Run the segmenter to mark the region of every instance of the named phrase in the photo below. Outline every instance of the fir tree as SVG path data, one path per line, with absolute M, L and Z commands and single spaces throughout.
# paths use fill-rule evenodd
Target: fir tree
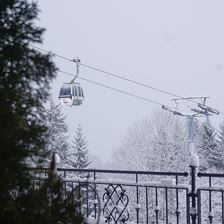
M 88 159 L 88 155 L 87 142 L 83 133 L 82 129 L 83 128 L 79 125 L 76 131 L 76 133 L 72 142 L 73 143 L 71 149 L 70 159 L 70 163 L 74 168 L 81 169 L 87 168 L 90 163 L 89 163 Z
M 36 3 L 24 0 L 1 0 L 0 3 L 0 109 L 0 148 L 1 152 L 0 161 L 0 224 L 15 223 L 27 223 L 27 210 L 33 216 L 33 220 L 32 224 L 40 223 L 41 207 L 38 207 L 39 217 L 29 204 L 33 202 L 27 190 L 32 186 L 32 176 L 28 169 L 30 164 L 27 162 L 34 158 L 38 158 L 40 155 L 45 156 L 44 150 L 46 143 L 46 126 L 44 122 L 45 118 L 45 111 L 43 105 L 47 100 L 49 93 L 50 81 L 55 77 L 56 71 L 56 67 L 52 61 L 50 54 L 43 54 L 30 47 L 29 44 L 37 43 L 41 43 L 44 30 L 34 25 L 35 19 L 37 19 L 38 11 Z M 59 223 L 59 220 L 53 222 L 52 214 L 47 213 L 48 221 L 43 223 Z M 40 205 L 40 198 L 36 198 L 36 204 Z
M 224 122 L 222 122 L 219 127 L 218 136 L 217 134 L 218 138 L 218 143 L 219 151 L 221 155 L 222 167 L 223 170 L 224 166 Z
M 88 167 L 90 163 L 88 157 L 87 141 L 83 133 L 82 127 L 79 124 L 78 127 L 74 136 L 74 140 L 71 142 L 73 143 L 71 148 L 70 159 L 70 165 L 74 168 L 79 169 L 83 169 L 88 168 Z M 87 190 L 88 188 L 88 183 L 84 183 L 79 185 L 80 187 L 80 194 L 83 196 L 80 198 L 81 204 L 86 205 L 88 202 L 88 210 L 86 206 L 82 208 L 83 215 L 84 214 L 89 216 L 95 211 L 94 209 L 95 209 L 93 202 L 95 200 L 96 194 L 91 190 Z M 78 172 L 76 173 L 81 177 L 79 178 L 85 177 L 90 178 L 89 173 Z
M 48 177 L 41 186 L 40 189 L 32 191 L 27 199 L 28 209 L 24 210 L 24 218 L 21 223 L 25 224 L 42 223 L 52 224 L 57 223 L 81 223 L 85 224 L 86 223 L 83 217 L 80 216 L 79 209 L 81 206 L 81 201 L 78 195 L 79 190 L 78 186 L 71 190 L 66 189 L 66 198 L 65 196 L 65 192 L 63 179 L 59 176 L 57 170 L 56 153 L 53 153 L 49 171 Z
M 215 129 L 212 127 L 210 121 L 205 122 L 207 123 L 203 123 L 203 124 L 201 127 L 201 134 L 199 142 L 198 150 L 198 154 L 200 159 L 200 170 L 204 171 L 214 169 L 220 169 L 222 164 L 221 157 L 221 153 L 217 144 L 216 135 Z
M 54 152 L 55 152 L 60 156 L 61 160 L 61 163 L 64 167 L 67 163 L 68 159 L 69 144 L 68 143 L 68 127 L 65 121 L 65 117 L 61 110 L 61 108 L 60 104 L 56 105 L 51 101 L 50 107 L 51 108 L 47 110 L 47 125 L 48 129 L 47 134 L 47 150 L 50 155 Z
M 7 0 L 0 3 L 0 109 L 0 148 L 1 152 L 0 161 L 0 223 L 18 223 L 20 218 L 21 212 L 24 208 L 21 205 L 21 200 L 25 197 L 24 193 L 31 181 L 31 177 L 27 171 L 28 164 L 25 161 L 34 157 L 40 154 L 40 149 L 43 149 L 45 145 L 44 135 L 46 128 L 43 122 L 44 118 L 44 112 L 43 103 L 47 100 L 49 89 L 49 82 L 55 75 L 56 68 L 49 55 L 44 55 L 29 47 L 28 43 L 42 43 L 41 37 L 44 29 L 34 26 L 33 22 L 37 17 L 38 10 L 36 4 L 20 0 Z

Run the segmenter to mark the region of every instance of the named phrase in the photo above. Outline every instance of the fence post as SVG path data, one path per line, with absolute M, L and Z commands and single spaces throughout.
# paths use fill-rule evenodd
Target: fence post
M 197 196 L 196 183 L 196 170 L 199 165 L 199 159 L 198 155 L 194 152 L 193 152 L 190 159 L 190 163 L 189 165 L 190 169 L 191 185 L 191 191 L 189 195 L 187 196 L 191 198 L 191 205 L 189 214 L 190 214 L 192 222 L 192 224 L 196 224 L 197 215 L 196 200 Z
M 191 172 L 191 191 L 189 195 L 191 198 L 190 217 L 191 215 L 192 224 L 196 224 L 196 218 L 197 214 L 196 207 L 196 200 L 197 194 L 195 193 L 196 187 L 196 167 L 194 166 L 190 166 Z

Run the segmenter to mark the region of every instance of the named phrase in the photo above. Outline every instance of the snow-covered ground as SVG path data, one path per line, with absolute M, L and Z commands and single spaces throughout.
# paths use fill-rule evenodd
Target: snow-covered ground
M 88 223 L 89 224 L 105 224 L 105 218 L 104 217 L 100 217 L 99 223 L 98 220 L 94 219 L 96 218 L 88 217 L 87 221 Z

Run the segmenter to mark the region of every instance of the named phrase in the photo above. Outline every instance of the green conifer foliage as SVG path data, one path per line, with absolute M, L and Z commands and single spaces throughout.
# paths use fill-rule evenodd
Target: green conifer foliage
M 32 178 L 29 168 L 31 160 L 46 156 L 44 151 L 46 144 L 46 138 L 45 111 L 43 105 L 48 98 L 50 86 L 50 82 L 56 75 L 56 67 L 52 61 L 50 54 L 43 54 L 33 49 L 29 44 L 42 43 L 42 36 L 44 29 L 37 27 L 34 23 L 37 18 L 38 10 L 36 3 L 32 1 L 20 0 L 0 0 L 0 224 L 14 223 L 18 223 L 22 224 L 27 223 L 72 223 L 64 221 L 56 220 L 51 212 L 42 213 L 41 206 L 44 201 L 48 201 L 49 198 L 38 197 L 34 200 L 33 194 L 29 192 L 31 186 Z M 27 210 L 32 218 L 32 222 L 26 222 Z M 33 210 L 32 206 L 34 202 L 38 205 L 37 210 Z M 42 218 L 47 222 L 41 222 L 40 215 L 44 215 Z M 64 213 L 66 217 L 70 213 Z M 78 218 L 76 223 L 79 223 Z
M 48 175 L 48 178 L 42 181 L 43 183 L 41 184 L 39 189 L 30 192 L 28 197 L 26 197 L 25 204 L 28 205 L 26 209 L 22 211 L 23 213 L 21 223 L 26 224 L 38 223 L 56 224 L 54 223 L 63 224 L 77 224 L 86 223 L 84 219 L 79 212 L 81 206 L 78 193 L 79 191 L 78 187 L 75 187 L 72 191 L 65 188 L 63 180 L 57 173 L 57 167 L 55 157 L 55 153 L 53 153 L 50 168 Z

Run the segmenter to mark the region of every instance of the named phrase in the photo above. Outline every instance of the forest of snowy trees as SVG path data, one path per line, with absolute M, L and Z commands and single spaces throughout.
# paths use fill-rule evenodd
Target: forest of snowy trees
M 153 112 L 150 116 L 134 123 L 134 125 L 128 131 L 125 137 L 118 148 L 113 154 L 113 167 L 117 169 L 140 170 L 174 171 L 188 171 L 189 154 L 187 149 L 188 147 L 187 135 L 186 120 L 163 111 L 158 110 Z M 200 160 L 200 165 L 199 170 L 204 171 L 220 171 L 224 169 L 224 123 L 221 124 L 218 130 L 213 127 L 208 119 L 204 123 L 195 120 L 194 130 L 195 150 L 199 156 Z
M 182 118 L 173 115 L 164 111 L 156 110 L 148 117 L 136 122 L 127 132 L 125 137 L 118 148 L 114 151 L 110 164 L 104 164 L 108 168 L 117 169 L 140 170 L 173 171 L 188 171 L 189 159 L 186 120 Z M 47 137 L 48 140 L 47 149 L 49 153 L 49 159 L 52 152 L 57 152 L 61 159 L 61 167 L 79 168 L 80 169 L 88 168 L 91 162 L 89 160 L 89 154 L 87 146 L 87 141 L 83 132 L 81 125 L 78 126 L 70 140 L 68 130 L 68 126 L 65 121 L 65 116 L 61 110 L 61 106 L 51 102 L 50 107 L 47 111 L 47 124 L 48 128 Z M 205 122 L 195 120 L 194 128 L 195 150 L 199 156 L 200 160 L 199 171 L 219 171 L 224 170 L 224 123 L 220 124 L 218 131 L 212 125 L 208 118 Z

